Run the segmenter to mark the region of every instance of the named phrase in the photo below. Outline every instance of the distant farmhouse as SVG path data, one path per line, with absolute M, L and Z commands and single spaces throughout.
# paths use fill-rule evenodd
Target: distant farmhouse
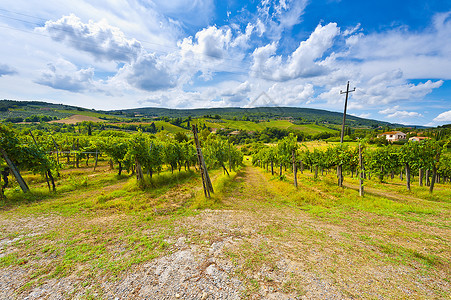
M 429 139 L 429 137 L 422 137 L 414 136 L 416 137 L 411 137 L 410 136 L 409 141 L 413 141 L 418 142 L 424 140 Z
M 378 137 L 386 136 L 385 137 L 386 139 L 391 142 L 402 140 L 406 139 L 406 134 L 402 132 L 398 131 L 391 131 L 389 132 L 385 132 L 381 134 L 378 135 Z

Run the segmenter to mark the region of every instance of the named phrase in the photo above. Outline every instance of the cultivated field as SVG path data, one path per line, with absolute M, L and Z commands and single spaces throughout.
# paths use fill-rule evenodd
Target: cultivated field
M 346 176 L 344 188 L 336 187 L 334 173 L 314 178 L 308 170 L 298 176 L 299 189 L 292 187 L 292 173 L 284 173 L 283 181 L 260 168 L 252 166 L 249 159 L 245 159 L 245 166 L 227 176 L 218 170 L 210 172 L 216 193 L 210 200 L 204 198 L 198 173 L 194 170 L 171 173 L 167 171 L 153 177 L 145 190 L 139 189 L 133 176 L 116 176 L 117 171 L 109 169 L 105 160 L 94 172 L 92 167 L 63 169 L 56 193 L 48 192 L 46 185 L 39 176 L 29 174 L 25 176 L 33 192 L 24 195 L 17 189 L 9 190 L 0 210 L 0 299 L 185 299 L 401 299 L 446 299 L 450 298 L 451 217 L 451 188 L 449 184 L 437 184 L 432 196 L 425 187 L 412 186 L 412 192 L 405 192 L 401 180 L 388 183 L 366 182 L 367 194 L 362 199 L 356 190 L 357 181 Z

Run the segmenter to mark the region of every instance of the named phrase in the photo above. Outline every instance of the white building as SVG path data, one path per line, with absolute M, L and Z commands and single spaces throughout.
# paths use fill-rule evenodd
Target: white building
M 379 135 L 378 136 L 378 137 L 385 136 L 386 139 L 391 142 L 406 139 L 406 134 L 402 132 L 398 131 L 389 131 L 391 132 L 386 132 Z

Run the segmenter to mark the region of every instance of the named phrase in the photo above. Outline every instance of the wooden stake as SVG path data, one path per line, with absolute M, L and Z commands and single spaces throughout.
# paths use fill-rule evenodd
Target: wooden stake
M 361 145 L 359 143 L 359 157 L 360 171 L 359 188 L 359 195 L 363 197 L 364 195 L 363 176 L 364 178 L 364 166 L 363 162 L 362 153 Z
M 296 163 L 295 150 L 292 150 L 292 159 L 293 169 L 294 181 L 294 185 L 297 189 L 298 184 L 297 183 L 297 168 Z
M 199 167 L 201 174 L 204 192 L 205 197 L 210 198 L 210 192 L 214 193 L 213 187 L 210 179 L 202 153 L 197 133 L 196 125 L 192 125 L 192 129 L 196 148 L 199 166 Z
M 0 148 L 0 151 L 8 165 L 11 171 L 15 177 L 21 188 L 24 193 L 28 192 L 30 190 L 29 189 L 26 183 L 22 177 L 19 171 L 14 164 L 10 159 L 7 154 L 4 150 Z

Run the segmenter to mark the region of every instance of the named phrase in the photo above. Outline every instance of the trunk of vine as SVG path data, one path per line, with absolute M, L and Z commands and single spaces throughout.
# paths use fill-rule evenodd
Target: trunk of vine
M 274 175 L 274 163 L 275 162 L 271 161 L 271 173 L 273 177 Z
M 343 181 L 342 165 L 338 165 L 337 168 L 338 185 L 340 187 L 342 187 Z
M 118 161 L 118 167 L 119 171 L 118 169 L 118 174 L 120 177 L 122 170 L 122 165 L 120 161 Z
M 94 170 L 94 172 L 96 168 L 98 163 L 98 153 L 96 148 L 96 154 L 95 159 Z
M 419 168 L 419 186 L 423 186 L 423 169 L 421 168 Z
M 318 166 L 315 166 L 315 171 L 314 178 L 317 179 L 318 175 Z
M 54 183 L 54 178 L 50 170 L 47 171 L 48 176 L 50 179 L 52 186 L 53 191 L 56 191 L 55 182 Z
M 1 188 L 1 196 L 4 197 L 4 189 L 8 186 L 9 180 L 8 181 L 8 176 L 10 172 L 8 168 L 5 168 L 1 173 L 4 183 Z
M 3 155 L 4 159 L 8 165 L 9 169 L 13 174 L 19 184 L 19 185 L 24 193 L 28 192 L 29 190 L 28 186 L 21 175 L 19 171 L 14 164 L 9 158 L 6 152 L 2 149 L 0 149 L 1 154 Z
M 412 190 L 410 188 L 410 167 L 407 163 L 405 167 L 406 177 L 406 183 L 407 189 L 408 191 Z
M 282 169 L 283 165 L 281 163 L 280 165 L 280 169 L 279 174 L 280 178 L 282 175 Z
M 230 176 L 228 171 L 224 164 L 222 164 L 222 167 L 227 174 L 229 176 Z
M 49 191 L 51 191 L 51 189 L 49 181 L 48 175 L 45 171 L 44 175 L 45 175 L 46 182 L 48 186 Z
M 137 161 L 135 161 L 136 165 L 136 177 L 138 181 L 142 181 L 143 179 L 143 175 L 141 166 L 139 162 Z
M 437 173 L 437 169 L 434 165 L 432 173 L 432 177 L 429 191 L 431 193 L 433 193 L 434 186 L 436 179 Z

